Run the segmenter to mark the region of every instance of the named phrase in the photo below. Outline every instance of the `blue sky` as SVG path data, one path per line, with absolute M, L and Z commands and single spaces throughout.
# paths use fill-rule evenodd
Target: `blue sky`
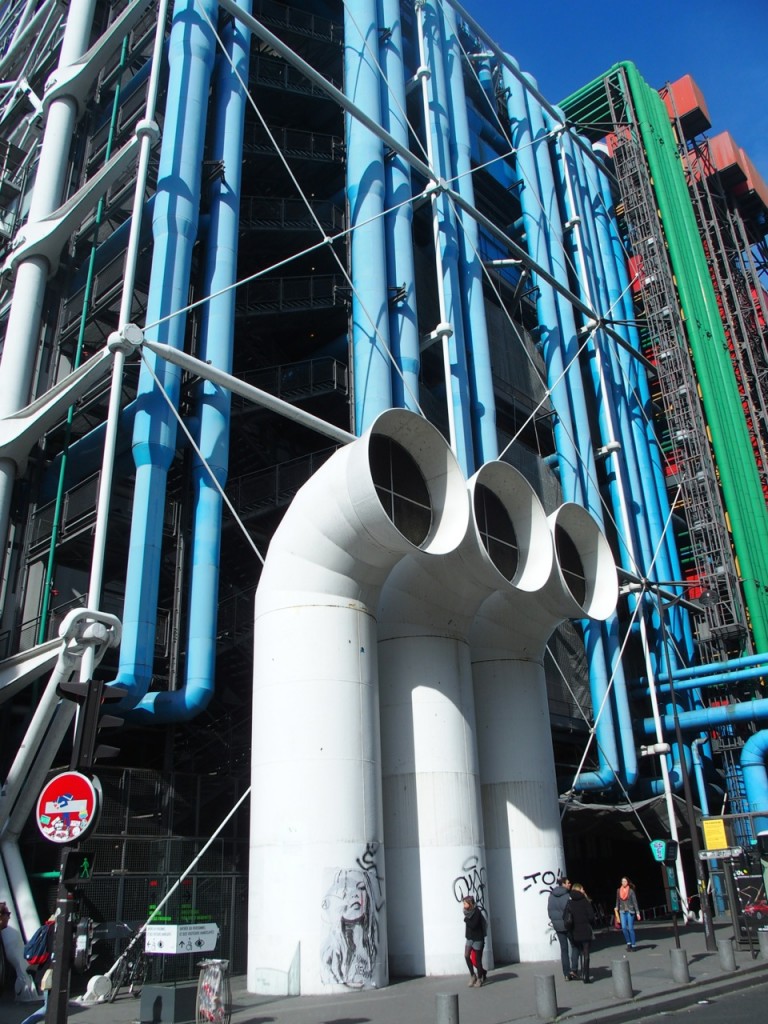
M 763 178 L 768 183 L 768 0 L 677 0 L 611 3 L 606 0 L 543 0 L 518 4 L 511 0 L 460 0 L 465 8 L 494 39 L 497 44 L 517 59 L 522 69 L 534 75 L 544 96 L 555 103 L 621 60 L 632 60 L 648 84 L 656 88 L 690 73 L 704 94 L 712 123 L 711 136 L 727 129 L 747 152 Z

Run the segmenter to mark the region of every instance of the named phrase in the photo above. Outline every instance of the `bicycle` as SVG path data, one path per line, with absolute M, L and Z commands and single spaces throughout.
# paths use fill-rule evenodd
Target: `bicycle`
M 198 981 L 196 1004 L 196 1024 L 229 1024 L 231 1017 L 231 990 L 228 972 L 229 960 L 205 959 L 196 965 L 201 969 Z
M 150 962 L 143 948 L 138 945 L 143 936 L 144 932 L 134 932 L 127 924 L 124 927 L 132 936 L 126 947 L 120 955 L 114 965 L 109 977 L 111 987 L 108 997 L 110 1003 L 114 1002 L 120 989 L 127 985 L 129 994 L 137 999 L 150 972 Z

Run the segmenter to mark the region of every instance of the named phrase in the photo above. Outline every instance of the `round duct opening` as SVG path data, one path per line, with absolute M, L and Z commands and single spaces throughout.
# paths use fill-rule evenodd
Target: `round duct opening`
M 554 543 L 563 578 L 571 595 L 580 606 L 584 607 L 587 600 L 587 585 L 584 567 L 580 554 L 573 540 L 561 525 L 557 524 L 555 528 Z
M 520 591 L 530 592 L 540 589 L 549 578 L 553 561 L 553 543 L 545 513 L 529 482 L 513 467 L 501 461 L 493 461 L 483 465 L 469 483 L 476 540 L 483 548 L 488 559 L 501 577 Z
M 465 479 L 453 453 L 442 435 L 432 424 L 408 410 L 390 409 L 380 414 L 359 441 L 351 444 L 346 474 L 348 493 L 367 533 L 386 545 L 396 542 L 394 534 L 419 550 L 433 554 L 443 554 L 455 549 L 465 535 L 469 514 Z
M 481 482 L 474 487 L 473 505 L 478 532 L 484 548 L 497 570 L 510 582 L 515 578 L 520 561 L 520 550 L 513 521 L 506 507 L 497 494 Z
M 618 581 L 614 559 L 608 543 L 597 523 L 587 510 L 574 503 L 566 503 L 550 516 L 556 556 L 561 583 L 582 614 L 597 620 L 607 619 L 615 609 L 618 593 Z
M 389 436 L 372 434 L 369 447 L 369 462 L 372 481 L 378 498 L 384 510 L 399 532 L 416 547 L 421 546 L 430 533 L 432 522 L 432 509 L 428 485 L 417 462 L 403 446 Z

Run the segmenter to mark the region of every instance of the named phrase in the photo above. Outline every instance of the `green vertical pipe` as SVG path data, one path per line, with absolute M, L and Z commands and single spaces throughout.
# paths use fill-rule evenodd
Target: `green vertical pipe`
M 595 88 L 612 75 L 623 70 L 627 78 L 652 179 L 676 284 L 722 489 L 739 573 L 742 582 L 756 649 L 768 650 L 768 513 L 752 449 L 734 371 L 674 134 L 664 104 L 657 92 L 645 83 L 634 64 L 622 61 L 562 103 L 566 110 L 595 96 Z
M 38 644 L 45 643 L 46 637 L 56 559 L 56 547 L 60 527 L 65 488 L 69 445 L 74 414 L 74 406 L 70 406 L 67 415 L 64 444 L 61 459 L 45 578 L 43 586 L 42 600 L 37 640 Z M 88 308 L 92 294 L 97 244 L 96 240 L 91 248 L 87 276 L 84 288 L 83 303 L 73 369 L 77 369 L 81 363 Z M 118 78 L 114 94 L 108 138 L 105 149 L 104 164 L 110 159 L 115 136 L 121 87 L 120 79 Z M 96 232 L 102 221 L 105 201 L 103 196 L 98 202 L 95 220 Z M 124 69 L 127 59 L 128 38 L 123 39 L 119 68 Z

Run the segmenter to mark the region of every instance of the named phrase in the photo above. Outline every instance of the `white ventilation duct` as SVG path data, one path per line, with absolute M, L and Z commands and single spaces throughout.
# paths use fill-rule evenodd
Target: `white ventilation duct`
M 592 517 L 579 505 L 565 504 L 549 517 L 556 558 L 546 587 L 532 594 L 511 589 L 496 592 L 483 603 L 470 633 L 489 893 L 491 897 L 491 926 L 497 958 L 507 962 L 525 962 L 557 958 L 546 911 L 548 893 L 559 871 L 565 870 L 544 667 L 545 644 L 555 627 L 564 619 L 589 617 L 603 621 L 614 611 L 618 593 L 616 570 L 609 546 Z
M 363 436 L 335 454 L 298 493 L 271 542 L 256 597 L 254 668 L 248 989 L 257 992 L 313 994 L 388 984 L 381 791 L 376 609 L 381 585 L 398 559 L 417 550 L 444 556 L 466 535 L 468 504 L 463 476 L 443 437 L 414 413 L 393 409 L 381 414 Z
M 463 958 L 461 900 L 471 893 L 487 914 L 495 894 L 487 888 L 468 633 L 478 607 L 492 592 L 517 587 L 522 591 L 536 590 L 547 582 L 553 562 L 553 542 L 544 511 L 527 481 L 507 463 L 487 463 L 469 482 L 471 516 L 465 538 L 459 548 L 438 559 L 417 551 L 401 560 L 386 580 L 379 607 L 379 656 L 385 840 L 389 886 L 387 906 L 390 969 L 398 976 L 458 974 L 466 970 Z M 492 935 L 488 937 L 484 967 L 493 967 Z

